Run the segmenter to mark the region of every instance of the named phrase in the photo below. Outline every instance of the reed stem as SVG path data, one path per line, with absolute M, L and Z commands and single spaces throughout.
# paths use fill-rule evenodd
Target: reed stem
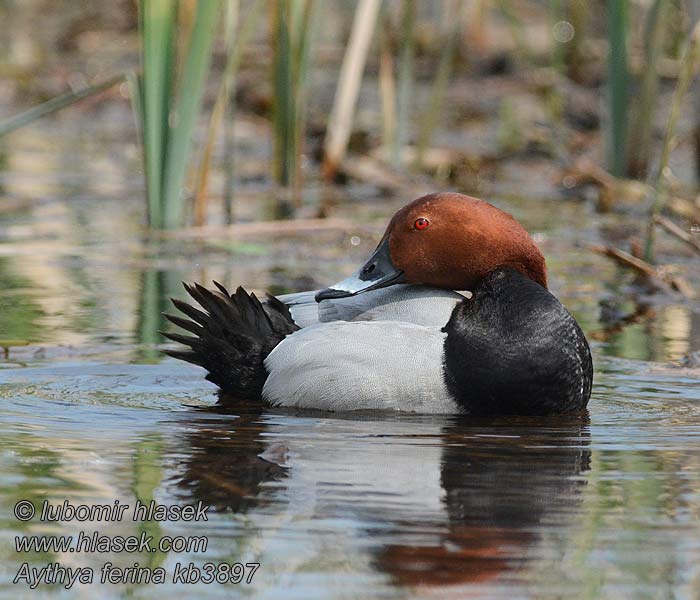
M 353 119 L 363 73 L 369 48 L 381 5 L 381 0 L 359 0 L 357 7 L 349 40 L 343 60 L 333 105 L 329 118 L 324 147 L 324 156 L 323 174 L 326 179 L 332 179 L 345 154 L 351 131 Z
M 655 0 L 649 11 L 645 31 L 645 61 L 641 87 L 634 114 L 633 125 L 630 131 L 626 173 L 633 177 L 643 177 L 647 172 L 651 149 L 653 116 L 658 93 L 658 63 L 662 53 L 663 46 L 664 28 L 669 4 L 668 0 Z
M 397 124 L 391 161 L 395 169 L 401 165 L 401 154 L 403 149 L 407 145 L 410 109 L 414 83 L 414 36 L 416 17 L 416 0 L 404 0 L 400 31 L 400 48 L 398 82 L 397 109 Z
M 382 149 L 384 158 L 387 160 L 393 147 L 396 133 L 396 86 L 394 74 L 394 61 L 390 34 L 391 26 L 391 20 L 389 15 L 383 10 L 382 19 L 382 25 L 380 33 L 379 79 L 382 115 Z
M 628 10 L 628 0 L 608 0 L 608 30 L 609 46 L 608 85 L 610 119 L 609 136 L 608 169 L 612 174 L 623 177 L 626 165 L 628 92 L 629 82 L 627 50 Z
M 224 151 L 225 175 L 227 183 L 224 187 L 224 210 L 226 222 L 232 222 L 232 189 L 233 165 L 233 148 L 228 125 L 232 126 L 233 117 L 231 113 L 235 106 L 235 85 L 243 51 L 251 36 L 262 11 L 264 0 L 255 0 L 250 7 L 237 33 L 238 12 L 240 7 L 239 0 L 229 0 L 226 9 L 226 19 L 224 36 L 227 53 L 227 60 L 210 120 L 197 178 L 194 215 L 195 225 L 203 225 L 205 221 L 211 158 L 216 137 L 224 121 L 225 147 Z
M 447 35 L 447 40 L 443 46 L 436 75 L 432 86 L 428 105 L 420 124 L 416 152 L 416 168 L 422 168 L 425 152 L 429 145 L 433 134 L 439 122 L 441 112 L 454 64 L 462 31 L 462 20 L 464 5 L 463 0 L 450 0 L 448 8 L 452 18 Z
M 681 68 L 672 100 L 658 167 L 651 183 L 653 190 L 653 200 L 648 221 L 644 257 L 647 262 L 653 263 L 655 258 L 655 227 L 657 219 L 663 209 L 665 201 L 664 186 L 664 180 L 667 170 L 671 152 L 676 142 L 675 135 L 677 122 L 680 115 L 682 101 L 691 83 L 700 63 L 700 20 L 695 25 L 688 39 L 681 60 Z
M 65 93 L 40 104 L 13 116 L 0 121 L 0 137 L 29 124 L 44 116 L 50 114 L 79 101 L 102 92 L 112 87 L 125 81 L 126 74 L 120 74 L 101 82 L 78 90 Z

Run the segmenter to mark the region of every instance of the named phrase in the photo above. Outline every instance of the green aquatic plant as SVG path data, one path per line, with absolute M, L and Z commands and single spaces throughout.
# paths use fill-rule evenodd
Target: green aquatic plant
M 416 148 L 416 167 L 421 168 L 425 154 L 439 121 L 453 69 L 458 50 L 463 27 L 463 16 L 464 4 L 463 0 L 454 0 L 449 4 L 450 12 L 453 16 L 446 32 L 446 41 L 442 48 L 435 77 L 432 83 L 428 105 L 419 124 L 419 130 Z
M 32 287 L 31 280 L 26 278 L 12 266 L 12 262 L 6 257 L 0 257 L 0 355 L 7 357 L 12 347 L 26 345 L 30 341 L 34 343 L 42 339 L 46 331 L 42 321 L 46 316 L 40 304 L 32 293 L 27 293 Z
M 136 500 L 142 505 L 148 506 L 155 501 L 155 494 L 162 482 L 163 476 L 162 462 L 165 451 L 165 443 L 161 435 L 157 433 L 150 433 L 137 444 L 132 460 L 132 491 Z M 139 535 L 150 536 L 153 541 L 152 550 L 145 554 L 142 559 L 151 570 L 163 565 L 169 553 L 158 548 L 163 535 L 162 529 L 158 520 L 148 519 L 137 522 Z
M 617 176 L 623 176 L 626 167 L 627 139 L 628 124 L 627 119 L 629 96 L 629 79 L 627 49 L 627 36 L 629 23 L 628 16 L 628 0 L 608 0 L 608 19 L 609 59 L 608 70 L 609 122 L 609 132 L 608 171 Z
M 551 50 L 550 65 L 555 81 L 566 74 L 566 47 L 571 41 L 569 30 L 573 30 L 573 26 L 566 20 L 567 12 L 562 4 L 561 0 L 549 0 L 549 8 L 548 12 Z M 556 85 L 549 85 L 544 92 L 545 106 L 549 119 L 553 126 L 554 132 L 558 131 L 564 109 L 564 95 L 560 87 Z
M 156 346 L 163 341 L 161 332 L 166 326 L 166 321 L 162 314 L 170 305 L 168 298 L 177 297 L 181 292 L 180 277 L 177 272 L 149 270 L 142 272 L 137 324 L 134 336 L 141 346 L 138 350 L 138 361 L 146 363 L 158 360 L 161 355 Z
M 647 234 L 644 253 L 644 259 L 648 262 L 654 262 L 655 256 L 655 232 L 657 219 L 664 207 L 666 194 L 664 188 L 671 151 L 677 143 L 676 132 L 677 123 L 681 112 L 682 102 L 700 66 L 700 20 L 694 27 L 686 43 L 681 62 L 681 67 L 671 103 L 661 154 L 656 172 L 652 181 L 653 199 L 647 226 Z
M 185 198 L 183 191 L 193 132 L 199 112 L 209 67 L 219 5 L 218 0 L 200 0 L 196 2 L 189 27 L 186 12 L 178 17 L 178 3 L 173 0 L 142 0 L 139 4 L 139 29 L 142 41 L 142 75 L 135 79 L 134 102 L 143 140 L 148 202 L 148 222 L 154 228 L 174 228 L 183 225 Z
M 416 0 L 404 0 L 399 31 L 399 50 L 397 96 L 397 110 L 396 133 L 394 137 L 391 158 L 392 163 L 395 168 L 400 167 L 402 152 L 407 143 L 411 102 L 414 92 L 414 42 L 416 22 Z
M 225 179 L 223 193 L 225 219 L 228 224 L 233 221 L 232 207 L 233 199 L 233 171 L 234 167 L 232 141 L 233 113 L 235 108 L 234 93 L 243 50 L 253 32 L 264 4 L 263 0 L 255 0 L 247 12 L 240 27 L 237 27 L 240 6 L 238 0 L 230 0 L 226 5 L 224 40 L 227 58 L 213 110 L 210 117 L 206 140 L 203 150 L 197 175 L 196 192 L 194 204 L 194 225 L 204 225 L 206 220 L 206 212 L 209 196 L 209 179 L 212 155 L 216 138 L 223 126 L 225 137 Z
M 654 110 L 658 97 L 658 64 L 662 55 L 666 18 L 669 6 L 668 0 L 655 0 L 649 11 L 645 28 L 644 61 L 640 90 L 633 114 L 632 124 L 628 141 L 627 174 L 633 177 L 642 177 L 646 174 L 651 153 L 652 129 Z
M 384 158 L 388 157 L 393 146 L 396 133 L 396 85 L 394 73 L 394 59 L 392 45 L 391 20 L 385 8 L 381 13 L 382 22 L 379 33 L 379 70 L 378 79 L 381 102 L 382 126 L 382 147 Z
M 273 103 L 274 158 L 273 171 L 275 179 L 281 186 L 293 186 L 297 193 L 301 184 L 301 158 L 306 117 L 306 101 L 310 56 L 310 50 L 317 26 L 318 3 L 314 0 L 275 0 L 272 21 L 273 33 L 273 86 L 274 90 Z
M 79 101 L 102 92 L 112 87 L 125 81 L 125 74 L 119 74 L 104 81 L 73 91 L 68 92 L 6 119 L 0 120 L 0 137 L 29 124 L 44 116 L 71 105 Z

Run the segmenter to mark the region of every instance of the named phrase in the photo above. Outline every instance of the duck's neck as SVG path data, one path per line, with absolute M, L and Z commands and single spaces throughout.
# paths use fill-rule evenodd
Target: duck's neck
M 447 334 L 445 342 L 445 376 L 451 394 L 469 414 L 480 415 L 508 414 L 535 415 L 578 412 L 585 408 L 590 392 L 592 366 L 588 345 L 577 323 L 556 298 L 540 285 L 511 268 L 502 268 L 491 273 L 476 286 L 472 297 L 456 306 L 444 330 Z

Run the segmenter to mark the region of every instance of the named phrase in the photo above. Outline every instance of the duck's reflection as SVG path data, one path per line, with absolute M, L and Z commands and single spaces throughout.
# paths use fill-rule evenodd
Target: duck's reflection
M 404 418 L 297 416 L 247 411 L 235 419 L 207 413 L 189 427 L 182 474 L 178 481 L 181 491 L 218 509 L 253 515 L 274 512 L 295 528 L 292 537 L 306 536 L 305 552 L 329 553 L 327 536 L 337 540 L 332 548 L 341 557 L 363 553 L 368 567 L 390 576 L 397 583 L 411 585 L 445 585 L 483 581 L 523 566 L 546 526 L 565 526 L 580 499 L 581 473 L 590 468 L 588 417 L 533 421 L 467 422 L 446 418 Z M 324 526 L 341 530 L 324 533 Z
M 260 412 L 245 406 L 237 412 L 232 406 L 227 412 L 236 412 L 236 419 L 225 419 L 216 413 L 203 416 L 192 424 L 192 431 L 186 434 L 186 444 L 184 448 L 183 469 L 176 477 L 178 486 L 190 497 L 200 500 L 214 510 L 221 511 L 229 510 L 235 513 L 243 513 L 265 502 L 260 488 L 264 483 L 282 479 L 286 476 L 286 469 L 283 465 L 284 457 L 273 452 L 264 441 L 266 426 L 260 419 Z
M 527 550 L 538 543 L 540 527 L 566 524 L 580 500 L 580 488 L 584 481 L 578 475 L 590 468 L 588 420 L 587 416 L 567 419 L 474 424 L 456 423 L 445 429 L 440 475 L 449 525 L 438 543 L 420 546 L 396 544 L 386 546 L 377 557 L 377 565 L 403 584 L 447 584 L 483 582 L 510 569 L 521 568 L 527 561 Z

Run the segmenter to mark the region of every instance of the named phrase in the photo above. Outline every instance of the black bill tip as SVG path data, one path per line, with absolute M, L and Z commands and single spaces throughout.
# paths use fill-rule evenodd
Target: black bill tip
M 333 288 L 326 288 L 319 291 L 315 296 L 316 302 L 320 302 L 323 300 L 343 298 L 352 296 L 355 293 L 348 291 L 335 289 Z

